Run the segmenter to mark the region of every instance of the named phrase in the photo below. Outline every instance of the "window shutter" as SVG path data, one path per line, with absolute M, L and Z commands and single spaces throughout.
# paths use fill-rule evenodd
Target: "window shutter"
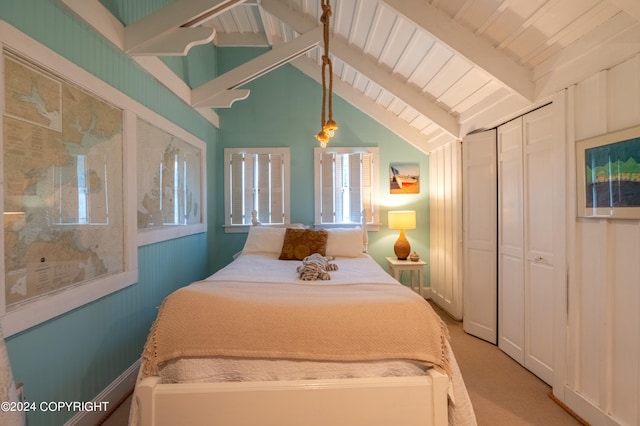
M 283 197 L 284 189 L 284 180 L 283 176 L 284 172 L 284 160 L 282 155 L 278 154 L 272 154 L 270 157 L 270 178 L 271 182 L 270 187 L 270 191 L 271 199 L 270 204 L 271 218 L 270 223 L 284 223 L 284 201 Z
M 270 187 L 269 164 L 269 154 L 258 154 L 257 156 L 256 184 L 257 186 L 255 194 L 256 202 L 256 209 L 258 213 L 258 220 L 262 223 L 270 223 L 270 202 L 269 191 Z
M 373 163 L 373 154 L 369 153 L 363 153 L 362 158 L 362 200 L 360 211 L 358 214 L 358 221 L 361 221 L 362 210 L 366 208 L 366 222 L 371 222 L 373 219 L 373 175 L 372 171 Z
M 236 153 L 231 155 L 230 160 L 231 198 L 231 224 L 243 224 L 244 189 L 243 175 L 244 159 L 244 154 Z
M 362 191 L 361 185 L 362 155 L 358 153 L 356 154 L 350 154 L 349 158 L 349 220 L 352 222 L 360 222 L 360 218 L 362 209 L 362 197 L 361 199 Z
M 348 165 L 348 158 L 340 154 L 335 154 L 335 162 L 334 201 L 334 211 L 332 223 L 341 223 L 345 221 L 344 214 L 344 209 L 345 197 L 348 196 L 348 186 L 346 181 L 349 177 L 347 173 L 345 176 L 344 167 Z
M 334 163 L 336 157 L 335 154 L 329 153 L 322 153 L 321 158 L 321 223 L 334 223 L 334 213 L 335 209 L 334 204 L 335 197 L 334 196 L 334 167 L 338 169 Z
M 243 220 L 238 223 L 251 224 L 252 218 L 252 211 L 258 209 L 256 178 L 256 169 L 257 155 L 252 154 L 250 155 L 245 155 L 244 170 L 244 205 Z

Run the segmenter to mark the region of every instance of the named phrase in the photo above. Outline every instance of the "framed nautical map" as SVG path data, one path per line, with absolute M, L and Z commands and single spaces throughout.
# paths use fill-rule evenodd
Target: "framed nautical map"
M 577 212 L 579 217 L 603 217 L 625 219 L 640 219 L 640 126 L 631 128 L 583 140 L 577 142 L 576 162 L 577 180 Z
M 137 212 L 138 244 L 142 245 L 182 236 L 206 231 L 204 208 L 205 166 L 206 151 L 204 143 L 176 126 L 155 117 L 152 124 L 148 121 L 138 118 L 136 124 L 137 168 Z
M 137 282 L 137 263 L 131 237 L 125 233 L 133 216 L 126 211 L 131 204 L 125 183 L 130 175 L 123 165 L 128 154 L 124 135 L 127 112 L 109 97 L 115 92 L 102 82 L 5 24 L 0 39 L 3 47 L 0 64 L 2 106 L 0 151 L 0 169 L 3 175 L 0 187 L 0 201 L 3 212 L 0 251 L 0 269 L 3 274 L 3 284 L 0 294 L 0 313 L 5 336 L 11 335 L 129 285 Z M 52 64 L 45 68 L 42 63 Z

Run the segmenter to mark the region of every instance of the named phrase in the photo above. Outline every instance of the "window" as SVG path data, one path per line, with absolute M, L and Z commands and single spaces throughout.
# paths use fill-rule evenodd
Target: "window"
M 239 149 L 225 148 L 225 232 L 242 232 L 247 230 L 247 226 L 252 224 L 254 211 L 258 221 L 262 224 L 285 224 L 289 222 L 289 148 L 255 148 Z
M 366 210 L 366 222 L 370 224 L 379 224 L 377 199 L 378 185 L 378 148 L 314 148 L 315 190 L 315 225 L 339 225 L 351 224 L 356 225 L 362 223 L 362 211 Z

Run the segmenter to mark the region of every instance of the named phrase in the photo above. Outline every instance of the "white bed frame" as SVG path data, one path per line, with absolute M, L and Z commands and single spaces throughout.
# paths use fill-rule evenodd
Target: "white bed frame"
M 448 398 L 449 380 L 447 376 L 430 369 L 425 376 L 282 381 L 163 384 L 158 376 L 144 378 L 136 387 L 134 397 L 138 406 L 139 426 L 172 426 L 177 424 L 236 426 L 318 426 L 337 425 L 360 426 L 444 426 L 448 424 Z M 366 220 L 362 220 L 364 250 L 367 251 L 368 239 Z
M 146 378 L 136 387 L 135 397 L 139 406 L 139 426 L 171 426 L 179 424 L 198 425 L 249 426 L 269 425 L 280 426 L 318 426 L 337 425 L 360 426 L 387 426 L 392 425 L 415 426 L 446 426 L 448 422 L 447 393 L 449 378 L 431 369 L 427 376 L 318 380 L 173 384 L 161 384 L 159 376 Z

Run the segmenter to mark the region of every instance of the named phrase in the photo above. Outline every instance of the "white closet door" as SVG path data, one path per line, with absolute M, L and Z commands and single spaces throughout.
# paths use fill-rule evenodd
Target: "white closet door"
M 465 332 L 495 344 L 497 340 L 497 218 L 496 205 L 497 201 L 496 166 L 496 130 L 491 130 L 480 133 L 468 135 L 463 140 L 463 237 L 464 256 L 463 287 L 464 310 L 463 327 Z
M 553 203 L 554 175 L 552 110 L 549 106 L 523 116 L 524 170 L 526 194 L 525 207 L 525 240 L 526 252 L 525 275 L 525 334 L 526 340 L 524 366 L 550 385 L 553 377 L 554 299 L 554 250 Z
M 499 127 L 497 132 L 498 150 L 498 216 L 499 220 L 498 231 L 498 309 L 499 325 L 498 346 L 506 353 L 524 366 L 525 325 L 524 257 L 523 171 L 522 144 L 522 118 L 518 118 Z

